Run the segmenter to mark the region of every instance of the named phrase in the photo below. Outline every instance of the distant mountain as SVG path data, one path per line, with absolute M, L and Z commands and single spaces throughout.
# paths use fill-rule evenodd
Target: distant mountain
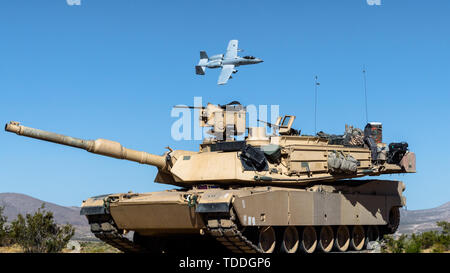
M 399 228 L 397 232 L 403 234 L 422 232 L 432 230 L 437 230 L 436 222 L 441 221 L 445 221 L 450 222 L 450 202 L 445 203 L 445 204 L 435 208 L 419 210 L 409 210 L 401 209 L 400 212 L 401 215 Z
M 24 194 L 12 193 L 0 193 L 0 206 L 4 207 L 4 214 L 8 219 L 8 223 L 16 219 L 18 214 L 22 214 L 24 216 L 28 213 L 34 213 L 45 202 L 45 209 L 53 213 L 56 224 L 71 224 L 76 229 L 74 239 L 94 239 L 95 237 L 91 234 L 88 222 L 85 216 L 80 215 L 80 207 L 67 207 L 43 201 Z
M 35 212 L 44 202 L 46 209 L 53 212 L 56 223 L 61 224 L 69 223 L 75 227 L 76 233 L 73 239 L 84 240 L 96 240 L 92 234 L 86 218 L 80 214 L 80 207 L 67 207 L 43 201 L 24 194 L 12 193 L 0 193 L 0 206 L 5 207 L 4 215 L 8 217 L 8 223 L 15 219 L 19 213 L 23 215 Z M 405 234 L 439 229 L 436 225 L 436 221 L 446 221 L 450 222 L 450 202 L 436 208 L 420 210 L 408 210 L 400 209 L 401 216 L 400 225 L 397 233 Z

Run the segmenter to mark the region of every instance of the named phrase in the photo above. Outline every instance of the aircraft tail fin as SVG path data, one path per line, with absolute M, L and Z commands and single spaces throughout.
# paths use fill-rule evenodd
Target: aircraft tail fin
M 200 51 L 200 59 L 207 59 L 208 61 L 208 56 L 206 52 L 207 51 Z
M 201 75 L 205 75 L 205 68 L 206 68 L 205 66 L 197 65 L 196 67 L 195 65 L 196 73 L 196 74 Z
M 200 51 L 200 60 L 197 66 L 195 66 L 196 72 L 196 74 L 201 75 L 205 75 L 206 65 L 207 64 L 209 59 L 207 53 L 204 51 Z

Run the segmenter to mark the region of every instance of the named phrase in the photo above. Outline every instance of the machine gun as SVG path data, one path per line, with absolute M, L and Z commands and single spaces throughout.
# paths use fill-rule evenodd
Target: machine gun
M 270 128 L 278 129 L 279 127 L 279 125 L 268 122 L 261 120 L 257 119 L 257 121 L 265 124 Z
M 257 121 L 265 124 L 270 128 L 274 127 L 273 128 L 278 131 L 280 135 L 288 135 L 299 136 L 301 132 L 301 130 L 297 130 L 291 127 L 296 117 L 292 115 L 286 115 L 283 117 L 278 117 L 275 123 L 276 124 L 274 124 L 264 121 L 258 119 Z

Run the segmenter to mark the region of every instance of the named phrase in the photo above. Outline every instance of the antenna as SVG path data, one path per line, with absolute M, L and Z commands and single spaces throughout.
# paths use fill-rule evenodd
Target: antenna
M 368 122 L 368 109 L 367 96 L 366 79 L 366 72 L 365 65 L 363 65 L 363 71 L 362 69 L 363 75 L 364 84 L 365 100 L 365 104 L 366 120 L 366 125 Z
M 315 79 L 315 85 L 314 83 L 315 91 L 315 100 L 314 117 L 314 129 L 316 135 L 317 133 L 317 127 L 316 129 L 317 121 L 317 86 L 321 84 L 318 81 L 318 77 L 316 74 Z

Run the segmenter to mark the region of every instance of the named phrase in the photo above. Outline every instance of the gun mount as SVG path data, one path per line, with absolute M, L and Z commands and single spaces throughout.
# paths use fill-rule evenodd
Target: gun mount
M 206 107 L 184 106 L 174 106 L 174 108 L 180 108 L 197 109 L 200 111 L 199 120 L 199 125 L 202 127 L 210 127 L 210 129 L 207 133 L 213 136 L 214 139 L 219 141 L 226 140 L 233 140 L 235 136 L 237 136 L 245 134 L 246 116 L 246 108 L 237 101 L 233 101 L 225 105 L 216 105 L 208 103 Z

